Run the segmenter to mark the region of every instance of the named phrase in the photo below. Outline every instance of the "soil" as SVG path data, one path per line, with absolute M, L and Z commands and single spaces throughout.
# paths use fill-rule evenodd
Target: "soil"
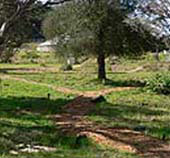
M 116 149 L 121 150 L 128 152 L 135 153 L 144 158 L 166 158 L 170 157 L 170 144 L 167 142 L 158 139 L 150 136 L 147 136 L 140 132 L 137 132 L 133 130 L 126 128 L 107 128 L 86 119 L 86 116 L 89 112 L 91 110 L 96 106 L 94 102 L 92 102 L 92 98 L 89 97 L 79 96 L 69 103 L 63 108 L 64 112 L 63 114 L 54 116 L 54 120 L 57 126 L 59 126 L 61 131 L 67 134 L 80 136 L 78 135 L 84 135 L 92 139 L 97 143 L 103 145 Z M 94 97 L 93 94 L 92 97 Z
M 95 123 L 86 119 L 86 117 L 91 110 L 96 107 L 96 103 L 92 100 L 100 95 L 105 95 L 112 92 L 116 91 L 120 91 L 133 89 L 133 87 L 125 87 L 111 88 L 98 91 L 83 92 L 67 88 L 61 87 L 59 88 L 52 85 L 31 81 L 24 79 L 12 77 L 4 74 L 1 78 L 6 79 L 18 80 L 23 82 L 42 85 L 64 93 L 73 94 L 79 96 L 63 107 L 63 114 L 52 116 L 56 124 L 60 129 L 63 132 L 70 135 L 75 135 L 79 136 L 81 135 L 85 135 L 97 143 L 103 145 L 113 148 L 137 154 L 144 158 L 170 158 L 170 145 L 168 142 L 160 140 L 156 138 L 144 135 L 143 133 L 139 132 L 126 128 L 107 128 L 101 125 Z

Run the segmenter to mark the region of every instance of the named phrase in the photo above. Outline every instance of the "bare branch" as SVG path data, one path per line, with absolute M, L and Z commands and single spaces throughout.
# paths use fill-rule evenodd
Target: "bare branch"
M 49 6 L 62 4 L 66 2 L 73 1 L 71 0 L 58 0 L 56 1 L 48 1 L 43 5 L 45 6 Z

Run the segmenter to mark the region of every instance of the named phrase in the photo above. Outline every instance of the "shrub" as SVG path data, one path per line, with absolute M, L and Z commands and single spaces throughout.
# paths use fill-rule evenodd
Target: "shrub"
M 146 82 L 147 89 L 152 91 L 155 92 L 163 94 L 170 94 L 170 74 L 168 73 L 159 73 L 154 76 L 148 79 Z

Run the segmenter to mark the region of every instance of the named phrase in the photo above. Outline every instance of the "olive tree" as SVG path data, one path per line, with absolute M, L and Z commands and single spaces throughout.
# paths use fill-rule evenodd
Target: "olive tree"
M 53 38 L 58 37 L 59 41 L 57 45 L 57 53 L 59 48 L 67 48 L 67 51 L 63 50 L 65 54 L 66 52 L 77 49 L 76 45 L 80 47 L 84 52 L 97 55 L 98 69 L 98 78 L 102 80 L 102 79 L 106 79 L 105 64 L 105 57 L 114 51 L 115 53 L 120 46 L 116 42 L 121 36 L 121 29 L 122 29 L 121 25 L 123 22 L 124 16 L 120 9 L 120 5 L 119 1 L 102 0 L 94 1 L 96 0 L 88 1 L 84 1 L 80 0 L 78 1 L 72 1 L 63 5 L 56 7 L 53 12 L 49 14 L 44 22 L 43 28 L 45 35 L 49 38 Z M 114 45 L 113 40 L 115 43 Z
M 49 14 L 44 22 L 43 28 L 46 35 L 50 38 L 59 38 L 59 42 L 56 49 L 65 48 L 64 53 L 68 54 L 68 51 L 71 51 L 71 45 L 77 45 L 76 43 L 90 54 L 95 54 L 97 58 L 98 68 L 98 78 L 101 80 L 106 79 L 105 64 L 105 58 L 110 54 L 120 55 L 127 54 L 132 54 L 139 55 L 145 51 L 154 50 L 157 46 L 160 47 L 165 48 L 165 44 L 161 38 L 157 38 L 157 34 L 155 34 L 155 27 L 152 27 L 149 20 L 142 18 L 147 16 L 144 7 L 150 14 L 147 15 L 151 19 L 153 19 L 151 9 L 147 9 L 144 2 L 149 5 L 148 1 L 142 0 L 92 0 L 72 0 L 67 3 L 63 3 L 63 5 L 57 6 L 52 13 Z M 84 45 L 78 41 L 82 41 L 85 39 Z

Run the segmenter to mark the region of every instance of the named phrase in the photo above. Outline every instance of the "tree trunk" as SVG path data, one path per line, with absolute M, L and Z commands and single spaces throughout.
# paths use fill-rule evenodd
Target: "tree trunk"
M 105 56 L 103 52 L 102 52 L 98 54 L 97 63 L 98 61 L 98 79 L 101 80 L 105 80 L 106 78 L 105 64 Z

